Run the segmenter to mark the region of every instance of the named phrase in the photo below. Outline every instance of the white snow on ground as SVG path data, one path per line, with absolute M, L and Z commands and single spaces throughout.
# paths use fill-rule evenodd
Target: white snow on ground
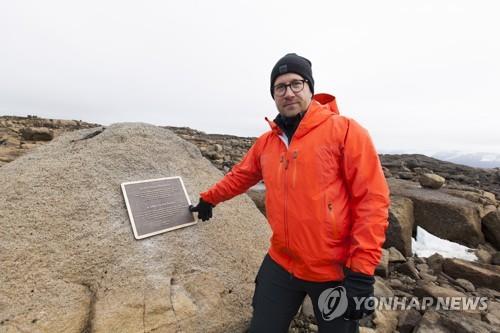
M 457 258 L 470 261 L 474 261 L 478 259 L 471 248 L 446 240 L 442 239 L 431 234 L 421 227 L 417 227 L 417 235 L 416 240 L 412 237 L 412 249 L 413 253 L 420 257 L 428 257 L 436 253 L 438 253 L 447 258 Z

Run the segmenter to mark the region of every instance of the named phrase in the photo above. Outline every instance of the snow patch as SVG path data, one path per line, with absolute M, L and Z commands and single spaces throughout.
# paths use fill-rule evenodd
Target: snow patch
M 473 252 L 473 250 L 465 246 L 446 240 L 440 238 L 431 234 L 424 229 L 418 226 L 416 240 L 412 237 L 412 245 L 413 253 L 420 257 L 428 257 L 436 253 L 438 253 L 446 258 L 457 258 L 475 262 L 478 258 Z

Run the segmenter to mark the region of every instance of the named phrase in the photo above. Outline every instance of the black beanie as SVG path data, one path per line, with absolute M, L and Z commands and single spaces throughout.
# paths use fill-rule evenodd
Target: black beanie
M 294 53 L 288 53 L 277 62 L 273 68 L 271 74 L 270 85 L 270 89 L 272 97 L 274 98 L 274 83 L 277 77 L 283 74 L 290 73 L 294 73 L 298 74 L 308 81 L 309 87 L 312 94 L 314 95 L 314 80 L 312 76 L 312 65 L 309 60 Z

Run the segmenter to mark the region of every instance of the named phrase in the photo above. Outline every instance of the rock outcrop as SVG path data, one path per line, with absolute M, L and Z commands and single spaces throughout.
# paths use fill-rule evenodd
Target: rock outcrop
M 100 125 L 80 121 L 70 120 L 65 120 L 45 119 L 34 116 L 23 117 L 9 116 L 0 116 L 0 167 L 5 164 L 10 162 L 34 148 L 47 143 L 55 137 L 65 132 L 95 127 Z
M 464 278 L 471 282 L 476 286 L 481 287 L 486 287 L 500 291 L 500 267 L 492 265 L 474 263 L 459 259 L 446 259 L 443 263 L 443 271 L 452 277 L 457 278 Z
M 390 178 L 388 180 L 392 194 L 408 198 L 412 200 L 414 213 L 415 223 L 433 234 L 433 235 L 469 246 L 475 247 L 484 242 L 484 236 L 481 229 L 481 221 L 479 213 L 480 205 L 465 199 L 450 195 L 440 190 L 424 189 L 419 187 L 416 183 L 408 181 Z
M 462 189 L 468 188 L 474 190 L 480 189 L 494 193 L 498 197 L 500 197 L 500 168 L 490 169 L 481 169 L 439 160 L 434 158 L 419 154 L 380 154 L 381 162 L 388 172 L 395 177 L 417 181 L 421 173 L 435 173 L 445 178 L 448 186 L 456 186 Z
M 236 163 L 238 163 L 251 146 L 255 140 L 255 138 L 247 137 L 239 137 L 230 135 L 216 134 L 207 134 L 203 132 L 191 129 L 187 127 L 176 127 L 167 126 L 163 127 L 172 131 L 182 138 L 194 144 L 199 148 L 202 155 L 208 159 L 219 169 L 225 172 L 229 171 Z
M 414 213 L 413 202 L 407 198 L 395 196 L 391 196 L 391 203 L 389 213 L 389 225 L 386 232 L 386 240 L 384 244 L 384 248 L 396 247 L 404 256 L 412 256 L 412 244 L 411 240 L 414 226 Z
M 213 220 L 138 241 L 134 239 L 120 188 L 122 182 L 178 175 L 182 178 L 192 201 L 197 202 L 198 193 L 220 179 L 222 173 L 201 156 L 199 149 L 166 129 L 144 124 L 117 124 L 104 129 L 89 129 L 67 133 L 0 168 L 0 289 L 0 332 L 244 332 L 251 314 L 251 296 L 253 292 L 255 274 L 268 246 L 269 230 L 266 220 L 247 196 L 240 196 L 216 207 Z
M 483 230 L 485 234 L 487 240 L 498 250 L 500 250 L 500 209 L 488 213 L 484 218 L 483 216 L 482 222 Z

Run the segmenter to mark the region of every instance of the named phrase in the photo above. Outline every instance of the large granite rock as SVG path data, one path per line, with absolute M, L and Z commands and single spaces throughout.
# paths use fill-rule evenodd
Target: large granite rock
M 264 216 L 266 216 L 265 198 L 266 192 L 265 186 L 263 183 L 259 183 L 248 190 L 246 193 L 253 201 Z
M 381 259 L 379 263 L 375 269 L 375 275 L 381 276 L 382 277 L 387 278 L 389 274 L 389 250 L 385 249 L 382 249 L 382 254 Z
M 490 265 L 470 262 L 459 259 L 445 259 L 443 263 L 443 271 L 450 276 L 456 279 L 460 278 L 465 279 L 473 283 L 475 287 L 486 287 L 491 289 L 500 290 L 500 267 L 494 265 Z
M 386 240 L 384 244 L 384 248 L 394 247 L 398 250 L 405 256 L 412 256 L 412 243 L 411 241 L 414 224 L 414 219 L 413 202 L 407 198 L 396 196 L 391 196 L 391 203 L 389 211 L 389 224 L 386 233 Z
M 454 289 L 445 287 L 438 286 L 431 283 L 425 285 L 419 286 L 415 289 L 415 295 L 419 297 L 431 297 L 437 299 L 437 298 L 458 297 L 466 297 L 465 294 Z
M 489 213 L 482 219 L 482 223 L 485 236 L 488 241 L 498 250 L 500 250 L 500 209 Z
M 446 179 L 438 175 L 429 173 L 424 173 L 419 175 L 419 179 L 418 179 L 421 186 L 426 188 L 437 189 L 441 188 L 444 184 Z
M 215 207 L 213 220 L 138 241 L 134 239 L 120 188 L 122 182 L 180 175 L 192 201 L 197 202 L 198 193 L 220 179 L 222 173 L 201 156 L 199 149 L 165 129 L 143 124 L 115 124 L 101 132 L 91 129 L 68 133 L 0 168 L 0 292 L 0 332 L 244 332 L 251 315 L 251 297 L 254 287 L 254 277 L 268 246 L 269 230 L 265 219 L 246 195 Z
M 34 148 L 47 143 L 55 137 L 66 131 L 72 131 L 80 129 L 95 127 L 100 125 L 87 123 L 81 121 L 67 120 L 44 119 L 29 115 L 28 117 L 6 116 L 0 116 L 0 167 L 16 159 Z
M 406 197 L 412 200 L 413 204 L 415 223 L 436 236 L 468 246 L 474 247 L 484 242 L 484 238 L 481 228 L 481 222 L 479 214 L 479 204 L 448 194 L 441 190 L 435 190 L 420 188 L 418 184 L 408 181 L 389 178 L 388 182 L 390 186 L 391 194 Z
M 26 127 L 21 130 L 21 134 L 23 139 L 25 140 L 38 141 L 49 141 L 53 139 L 54 137 L 54 132 L 50 129 L 46 127 Z
M 403 310 L 398 319 L 398 323 L 397 328 L 400 333 L 411 333 L 415 327 L 419 322 L 422 318 L 422 316 L 417 310 L 413 309 L 409 309 L 409 310 L 404 311 Z
M 499 328 L 477 319 L 467 316 L 463 312 L 453 311 L 441 311 L 427 310 L 422 319 L 412 333 L 487 333 L 500 332 Z

